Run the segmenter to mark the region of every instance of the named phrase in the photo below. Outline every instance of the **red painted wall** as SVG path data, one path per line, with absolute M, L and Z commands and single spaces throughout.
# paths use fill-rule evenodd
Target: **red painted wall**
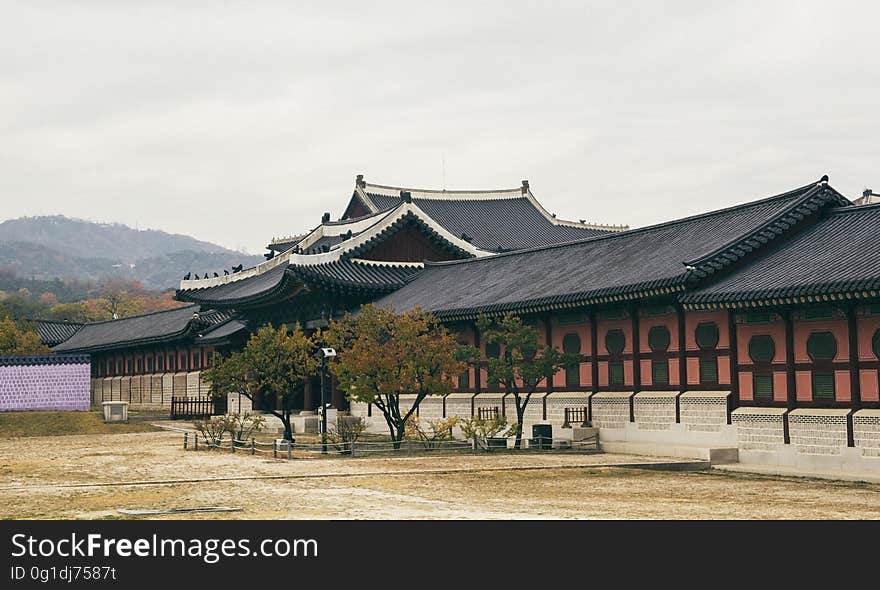
M 592 353 L 591 346 L 591 327 L 588 320 L 581 323 L 571 324 L 562 324 L 554 317 L 551 321 L 552 346 L 561 351 L 563 350 L 563 340 L 566 334 L 575 333 L 579 336 L 581 344 L 581 354 L 589 358 Z M 592 375 L 591 362 L 588 360 L 580 363 L 579 368 L 580 383 L 581 387 L 592 387 Z M 553 381 L 554 389 L 563 391 L 566 387 L 566 377 L 565 370 L 560 370 L 554 377 Z
M 807 341 L 811 333 L 820 332 L 831 332 L 835 337 L 837 344 L 837 353 L 833 362 L 849 362 L 849 342 L 847 322 L 845 319 L 831 319 L 829 320 L 794 320 L 794 348 L 795 364 L 812 363 L 807 351 Z M 808 370 L 796 370 L 796 393 L 798 401 L 812 401 L 812 372 Z M 842 402 L 851 401 L 851 391 L 849 369 L 844 370 L 835 370 L 835 393 L 836 401 Z
M 669 357 L 667 361 L 669 368 L 669 385 L 679 385 L 679 360 L 676 356 L 679 350 L 679 340 L 678 317 L 675 313 L 661 316 L 653 316 L 641 317 L 639 325 L 640 339 L 640 353 L 644 356 L 653 354 L 649 342 L 649 334 L 652 327 L 659 326 L 664 326 L 670 331 L 670 345 L 667 351 Z M 649 387 L 653 384 L 652 377 L 652 360 L 648 358 L 642 358 L 640 363 L 641 369 L 641 381 L 643 387 Z
M 880 360 L 875 355 L 872 348 L 872 342 L 874 335 L 880 328 L 880 316 L 858 317 L 858 354 L 860 362 L 876 362 Z M 861 368 L 860 374 L 861 401 L 876 402 L 880 401 L 880 377 L 876 368 Z
M 753 364 L 748 352 L 749 341 L 753 336 L 766 335 L 773 337 L 775 348 L 773 363 L 785 363 L 786 353 L 785 323 L 781 320 L 775 322 L 763 324 L 738 324 L 736 328 L 737 332 L 738 362 L 742 365 L 749 365 Z M 774 401 L 785 402 L 787 398 L 787 388 L 786 373 L 784 369 L 773 370 L 774 394 Z M 739 373 L 739 392 L 741 401 L 753 401 L 753 373 L 749 370 L 744 370 Z
M 718 326 L 719 339 L 716 349 L 718 353 L 718 386 L 730 386 L 731 380 L 729 344 L 730 346 L 730 337 L 728 321 L 728 313 L 725 309 L 721 311 L 695 312 L 686 312 L 685 319 L 686 332 L 685 337 L 687 351 L 700 351 L 696 341 L 695 332 L 698 325 L 707 322 L 713 322 Z M 699 372 L 699 358 L 693 357 L 687 357 L 687 384 L 696 386 L 700 385 Z
M 601 320 L 597 322 L 597 332 L 598 336 L 597 343 L 598 349 L 597 353 L 599 356 L 608 354 L 605 342 L 606 335 L 609 331 L 619 329 L 624 333 L 626 342 L 622 355 L 632 355 L 633 349 L 632 318 L 627 318 L 618 320 Z M 633 384 L 633 363 L 631 359 L 623 360 L 624 372 L 624 388 L 632 388 Z M 608 360 L 599 361 L 599 386 L 604 387 L 609 387 L 609 377 Z

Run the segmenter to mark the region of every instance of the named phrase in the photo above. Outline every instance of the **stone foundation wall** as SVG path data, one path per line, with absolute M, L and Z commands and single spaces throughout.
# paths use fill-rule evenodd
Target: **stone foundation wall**
M 853 430 L 855 446 L 860 452 L 862 457 L 877 459 L 880 463 L 880 410 L 875 410 L 861 410 L 853 414 Z
M 523 424 L 524 433 L 529 433 L 528 427 L 533 424 L 544 420 L 543 398 L 544 394 L 534 394 L 529 401 L 525 409 Z M 513 395 L 509 395 L 504 398 L 504 413 L 509 423 L 516 423 L 516 402 Z
M 686 430 L 696 432 L 717 432 L 728 424 L 728 400 L 731 392 L 709 392 L 691 391 L 681 395 L 679 400 L 680 406 L 680 422 L 685 425 Z
M 637 426 L 640 430 L 669 431 L 675 422 L 677 392 L 648 392 L 637 393 L 633 399 L 634 416 Z
M 789 426 L 790 444 L 795 447 L 799 454 L 820 455 L 840 455 L 847 446 L 847 417 L 851 410 L 844 409 L 796 409 L 789 413 Z
M 421 420 L 437 420 L 443 418 L 443 396 L 428 396 L 420 403 L 418 413 Z
M 623 429 L 630 420 L 630 412 L 629 408 L 631 392 L 599 392 L 592 396 L 593 425 L 598 428 L 615 429 Z
M 463 418 L 470 418 L 472 415 L 472 407 L 471 402 L 472 394 L 458 394 L 454 393 L 446 396 L 446 416 L 448 417 L 457 416 Z
M 732 424 L 736 427 L 738 444 L 739 448 L 745 450 L 765 450 L 769 451 L 776 450 L 778 446 L 784 444 L 784 416 L 787 410 L 783 408 L 755 408 L 748 407 L 735 409 L 732 413 Z
M 546 397 L 546 412 L 547 420 L 556 427 L 557 426 L 561 427 L 565 421 L 565 411 L 567 408 L 572 409 L 581 409 L 588 408 L 592 392 L 553 392 Z M 578 426 L 581 424 L 572 424 L 572 426 Z

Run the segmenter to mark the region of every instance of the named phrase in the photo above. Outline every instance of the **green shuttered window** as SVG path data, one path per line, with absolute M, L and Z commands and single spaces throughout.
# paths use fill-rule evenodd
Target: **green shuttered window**
M 812 382 L 813 396 L 814 400 L 834 400 L 835 396 L 835 381 L 833 373 L 822 373 L 814 372 L 812 376 Z
M 568 333 L 563 338 L 562 347 L 564 352 L 570 354 L 580 354 L 581 350 L 581 339 L 577 333 Z M 575 363 L 566 367 L 565 372 L 566 386 L 578 387 L 580 384 L 579 363 Z
M 773 378 L 772 374 L 755 374 L 753 378 L 754 398 L 758 400 L 773 400 Z
M 624 365 L 622 361 L 611 361 L 609 364 L 609 384 L 613 386 L 624 386 Z
M 655 385 L 669 385 L 669 366 L 667 360 L 654 360 L 652 363 L 652 383 Z
M 648 339 L 650 349 L 655 352 L 662 352 L 668 349 L 670 345 L 670 332 L 666 326 L 654 326 L 649 330 Z
M 880 358 L 880 330 L 875 332 L 872 341 L 872 347 L 874 355 L 878 358 Z
M 718 359 L 714 357 L 712 358 L 700 358 L 699 369 L 700 384 L 718 384 Z

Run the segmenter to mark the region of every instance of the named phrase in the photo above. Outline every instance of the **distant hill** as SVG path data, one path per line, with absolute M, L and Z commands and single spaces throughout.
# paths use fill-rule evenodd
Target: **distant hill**
M 175 287 L 186 272 L 202 274 L 217 272 L 222 275 L 224 269 L 239 264 L 250 267 L 264 260 L 262 256 L 247 255 L 181 234 L 172 234 L 155 230 L 137 230 L 121 224 L 97 223 L 61 216 L 19 218 L 0 223 L 0 268 L 9 269 L 22 278 L 44 280 L 63 278 L 94 281 L 118 278 L 141 281 L 146 288 L 163 289 Z

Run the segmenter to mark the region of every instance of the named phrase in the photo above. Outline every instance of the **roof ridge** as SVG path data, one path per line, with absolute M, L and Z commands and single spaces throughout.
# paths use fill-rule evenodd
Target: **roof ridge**
M 737 210 L 790 197 L 800 191 L 804 191 L 820 184 L 815 182 L 779 194 L 727 207 L 637 228 L 553 244 L 495 254 L 485 257 L 450 261 L 436 262 L 426 261 L 426 268 L 430 266 L 438 266 L 451 265 L 474 262 L 478 260 L 491 260 L 499 257 L 519 255 L 573 246 L 579 244 L 595 242 L 628 236 L 663 227 L 671 226 L 719 214 Z
M 169 313 L 175 311 L 181 311 L 184 309 L 194 307 L 200 307 L 200 304 L 194 303 L 189 304 L 173 308 L 161 310 L 119 318 L 115 319 L 101 320 L 93 322 L 88 322 L 81 325 L 84 326 L 88 326 L 119 322 L 125 320 L 140 318 L 165 313 Z
M 873 209 L 880 209 L 880 202 L 875 203 L 863 204 L 852 204 L 844 206 L 834 207 L 830 209 L 829 213 L 833 215 L 850 213 Z
M 522 187 L 518 186 L 514 188 L 494 189 L 481 189 L 477 190 L 465 189 L 452 190 L 442 189 L 426 189 L 411 187 L 383 185 L 365 182 L 362 187 L 365 193 L 371 187 L 387 190 L 408 191 L 423 193 L 428 193 L 442 195 L 449 194 L 453 195 L 458 194 L 480 194 L 503 193 L 517 193 L 525 198 L 522 194 Z

